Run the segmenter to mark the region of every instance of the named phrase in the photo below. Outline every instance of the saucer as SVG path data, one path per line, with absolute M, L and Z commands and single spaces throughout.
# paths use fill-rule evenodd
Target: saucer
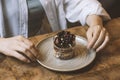
M 53 37 L 49 37 L 39 42 L 36 46 L 39 51 L 39 63 L 46 68 L 51 69 L 49 70 L 60 71 L 65 72 L 77 70 L 85 67 L 91 63 L 95 58 L 96 56 L 96 52 L 94 50 L 90 49 L 88 50 L 86 46 L 87 46 L 87 40 L 83 37 L 76 35 L 76 41 L 75 52 L 75 56 L 73 58 L 66 60 L 62 60 L 56 57 L 55 57 L 54 53 L 55 55 L 55 51 L 53 45 Z

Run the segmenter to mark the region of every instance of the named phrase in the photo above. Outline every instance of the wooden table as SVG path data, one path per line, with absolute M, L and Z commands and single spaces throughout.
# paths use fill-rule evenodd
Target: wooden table
M 34 63 L 28 64 L 24 63 L 16 59 L 8 57 L 4 57 L 4 55 L 0 60 L 0 80 L 120 80 L 120 45 L 120 18 L 116 18 L 118 19 L 114 19 L 108 22 L 105 27 L 106 27 L 109 32 L 111 36 L 111 39 L 109 43 L 101 52 L 97 53 L 96 59 L 91 64 L 84 68 L 83 69 L 71 72 L 63 73 L 65 72 L 57 72 L 49 70 L 45 68 L 38 64 L 32 64 Z M 86 37 L 86 35 L 87 27 L 76 27 L 72 28 L 67 30 L 69 30 L 73 33 L 81 36 Z M 30 40 L 36 44 L 40 41 L 46 38 L 47 37 L 54 35 L 56 33 L 48 33 L 50 34 L 41 35 L 33 37 L 30 38 Z

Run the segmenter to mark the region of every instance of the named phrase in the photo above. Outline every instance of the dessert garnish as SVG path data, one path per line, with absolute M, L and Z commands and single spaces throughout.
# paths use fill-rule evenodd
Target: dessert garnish
M 69 59 L 73 57 L 74 53 L 75 39 L 75 35 L 70 33 L 69 31 L 60 31 L 62 32 L 58 32 L 54 37 L 54 48 L 56 52 L 55 54 L 56 56 L 57 57 L 61 59 Z

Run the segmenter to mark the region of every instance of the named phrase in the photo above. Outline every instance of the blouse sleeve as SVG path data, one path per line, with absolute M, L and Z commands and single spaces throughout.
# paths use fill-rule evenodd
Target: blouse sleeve
M 86 19 L 88 15 L 96 14 L 97 15 L 101 16 L 103 20 L 109 20 L 110 18 L 110 17 L 106 11 L 105 12 L 105 8 L 104 10 L 102 6 L 97 0 L 65 0 L 64 4 L 65 8 L 65 12 L 66 18 L 69 20 L 67 21 L 74 22 L 80 21 L 81 24 L 84 25 L 86 24 Z

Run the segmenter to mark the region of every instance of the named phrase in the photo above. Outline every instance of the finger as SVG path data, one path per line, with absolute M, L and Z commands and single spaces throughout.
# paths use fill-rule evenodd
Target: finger
M 36 61 L 36 57 L 28 50 L 27 49 L 26 53 L 20 52 L 21 54 L 28 58 L 31 62 Z
M 19 42 L 23 42 L 27 45 L 30 46 L 28 45 L 33 46 L 34 45 L 31 41 L 27 39 L 22 36 L 18 36 L 17 39 Z
M 36 57 L 37 57 L 39 52 L 35 47 L 34 45 L 30 50 L 32 54 Z
M 24 42 L 23 45 L 20 46 L 23 47 L 28 50 L 29 50 L 29 51 L 32 55 L 36 57 L 38 55 L 38 51 L 35 47 L 34 45 L 26 45 Z
M 101 46 L 96 49 L 96 53 L 97 52 L 103 49 L 105 46 L 109 41 L 109 34 L 107 33 L 106 32 L 106 36 L 104 41 Z
M 8 50 L 10 51 L 6 51 L 9 52 L 7 56 L 15 57 L 16 58 L 24 62 L 30 63 L 29 62 L 31 61 L 25 57 L 17 52 L 16 51 Z
M 27 58 L 31 61 L 35 61 L 35 57 L 31 52 L 29 49 L 22 45 L 23 46 L 19 45 L 17 46 L 16 46 L 15 50 L 18 51 L 19 54 L 21 54 Z
M 31 41 L 26 38 L 22 37 L 20 37 L 22 42 L 23 42 L 27 45 L 29 45 L 33 46 L 34 45 Z
M 101 27 L 100 26 L 96 26 L 97 29 L 95 31 L 93 35 L 91 40 L 88 45 L 89 48 L 93 48 L 93 46 L 97 40 L 99 36 L 101 29 Z
M 89 28 L 86 34 L 87 34 L 88 43 L 92 38 L 92 32 Z
M 35 56 L 36 56 L 38 52 L 37 49 L 36 49 L 34 44 L 29 40 L 25 38 L 22 38 L 22 42 L 24 43 L 23 46 L 29 50 L 30 50 L 31 53 Z M 22 45 L 21 44 L 21 46 L 22 46 Z
M 101 45 L 104 40 L 106 35 L 106 31 L 105 28 L 103 28 L 100 33 L 100 37 L 99 35 L 98 39 L 94 45 L 93 48 L 95 50 Z
M 18 39 L 19 43 L 18 43 L 21 47 L 25 47 L 24 48 L 29 50 L 34 56 L 37 56 L 38 51 L 37 50 L 32 42 L 27 39 L 22 37 L 19 41 Z

